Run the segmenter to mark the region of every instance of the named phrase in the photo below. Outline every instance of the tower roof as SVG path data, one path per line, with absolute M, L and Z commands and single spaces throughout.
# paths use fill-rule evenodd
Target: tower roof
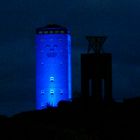
M 49 24 L 43 27 L 40 27 L 36 29 L 36 33 L 39 34 L 69 34 L 70 33 L 66 27 L 56 24 Z

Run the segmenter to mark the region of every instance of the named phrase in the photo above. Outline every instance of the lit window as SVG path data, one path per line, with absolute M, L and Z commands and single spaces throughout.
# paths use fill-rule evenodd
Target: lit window
M 51 76 L 50 79 L 51 83 L 52 82 L 54 81 L 54 77 Z
M 57 56 L 57 53 L 52 50 L 49 50 L 51 51 L 46 54 L 48 57 L 53 57 Z
M 54 90 L 50 90 L 50 94 L 53 95 L 54 94 Z
M 45 92 L 44 90 L 41 90 L 41 91 L 42 96 Z

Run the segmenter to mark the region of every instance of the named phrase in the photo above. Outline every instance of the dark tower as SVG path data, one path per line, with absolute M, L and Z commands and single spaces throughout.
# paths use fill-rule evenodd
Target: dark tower
M 105 41 L 107 37 L 105 36 L 87 36 L 86 39 L 87 39 L 89 43 L 88 50 L 86 54 L 81 54 L 81 89 L 82 95 L 85 100 L 91 95 L 96 102 L 100 102 L 104 101 L 104 102 L 108 103 L 112 101 L 112 55 L 109 53 L 104 53 L 102 46 Z M 94 50 L 93 51 L 93 52 L 90 51 Z

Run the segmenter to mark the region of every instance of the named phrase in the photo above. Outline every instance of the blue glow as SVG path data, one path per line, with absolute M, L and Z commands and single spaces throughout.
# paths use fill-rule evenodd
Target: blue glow
M 62 100 L 70 100 L 71 98 L 71 47 L 71 38 L 70 34 L 63 32 L 65 31 L 59 32 L 58 33 L 57 28 L 54 34 L 53 33 L 47 34 L 48 33 L 47 29 L 43 35 L 42 31 L 40 31 L 36 36 L 36 108 L 38 109 L 42 109 L 47 107 L 47 105 L 56 106 L 57 106 L 58 102 Z

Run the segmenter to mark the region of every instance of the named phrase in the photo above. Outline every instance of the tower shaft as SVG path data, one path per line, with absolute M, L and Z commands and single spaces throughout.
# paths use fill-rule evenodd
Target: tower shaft
M 81 87 L 82 95 L 85 99 L 89 97 L 90 96 L 92 96 L 96 101 L 101 102 L 101 101 L 110 102 L 112 101 L 112 58 L 111 54 L 107 53 L 104 53 L 99 55 L 92 53 L 90 54 L 82 54 L 81 57 Z M 90 80 L 90 85 L 89 83 Z
M 37 109 L 42 109 L 47 107 L 48 106 L 57 106 L 60 100 L 69 100 L 71 97 L 71 37 L 69 31 L 64 27 L 57 25 L 47 25 L 49 26 L 42 27 L 37 29 L 36 32 L 36 105 Z

